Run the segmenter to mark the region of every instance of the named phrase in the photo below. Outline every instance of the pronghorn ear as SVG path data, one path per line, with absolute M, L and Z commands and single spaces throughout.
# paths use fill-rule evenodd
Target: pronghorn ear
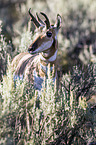
M 61 17 L 58 13 L 57 16 L 57 18 L 54 26 L 57 27 L 58 30 L 61 26 Z

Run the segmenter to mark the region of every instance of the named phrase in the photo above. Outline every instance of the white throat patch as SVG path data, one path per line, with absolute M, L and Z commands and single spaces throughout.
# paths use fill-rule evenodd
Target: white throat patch
M 50 62 L 57 60 L 56 59 L 58 50 L 56 50 L 53 56 L 52 56 L 47 60 Z

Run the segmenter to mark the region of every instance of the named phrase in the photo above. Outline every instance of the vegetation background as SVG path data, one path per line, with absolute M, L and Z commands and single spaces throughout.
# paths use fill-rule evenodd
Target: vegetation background
M 43 144 L 58 144 L 56 145 L 62 144 L 66 145 L 73 144 L 91 144 L 95 144 L 96 140 L 96 1 L 94 0 L 37 0 L 0 0 L 0 81 L 1 79 L 0 86 L 0 144 L 12 145 L 15 144 Z M 41 97 L 38 101 L 37 93 L 30 84 L 26 84 L 26 83 L 19 80 L 14 87 L 13 76 L 10 63 L 15 55 L 21 52 L 25 52 L 30 44 L 34 38 L 34 25 L 29 23 L 30 19 L 28 13 L 29 7 L 34 15 L 38 12 L 42 11 L 46 13 L 50 19 L 51 23 L 55 24 L 56 16 L 59 12 L 62 18 L 62 26 L 59 33 L 58 38 L 59 42 L 58 61 L 58 77 L 61 81 L 57 90 L 56 87 L 52 82 L 50 74 L 47 83 L 47 87 L 43 86 Z

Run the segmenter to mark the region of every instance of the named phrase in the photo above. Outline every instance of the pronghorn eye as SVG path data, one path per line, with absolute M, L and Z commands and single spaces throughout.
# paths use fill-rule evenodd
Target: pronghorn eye
M 52 36 L 52 32 L 48 31 L 46 33 L 47 37 L 51 37 Z

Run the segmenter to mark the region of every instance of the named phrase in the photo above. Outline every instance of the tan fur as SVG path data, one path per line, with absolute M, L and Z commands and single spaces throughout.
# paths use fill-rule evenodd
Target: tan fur
M 12 64 L 13 69 L 15 77 L 16 76 L 21 76 L 23 75 L 27 81 L 35 82 L 34 81 L 33 71 L 37 73 L 35 74 L 39 77 L 44 78 L 47 74 L 47 67 L 49 63 L 51 68 L 52 69 L 54 70 L 50 70 L 53 72 L 53 77 L 57 76 L 56 75 L 56 59 L 58 47 L 57 34 L 59 29 L 59 25 L 58 27 L 50 26 L 50 28 L 47 28 L 47 30 L 42 29 L 43 31 L 33 42 L 30 46 L 29 49 L 29 53 L 21 53 L 14 58 Z M 60 21 L 60 17 L 61 16 L 57 15 L 58 24 Z M 34 17 L 34 24 L 36 21 L 37 26 L 39 25 L 37 21 Z M 49 37 L 48 37 L 47 33 L 49 33 Z M 33 17 L 31 13 L 32 19 Z M 50 36 L 50 34 L 51 34 L 53 35 Z M 40 53 L 42 54 L 37 54 Z

